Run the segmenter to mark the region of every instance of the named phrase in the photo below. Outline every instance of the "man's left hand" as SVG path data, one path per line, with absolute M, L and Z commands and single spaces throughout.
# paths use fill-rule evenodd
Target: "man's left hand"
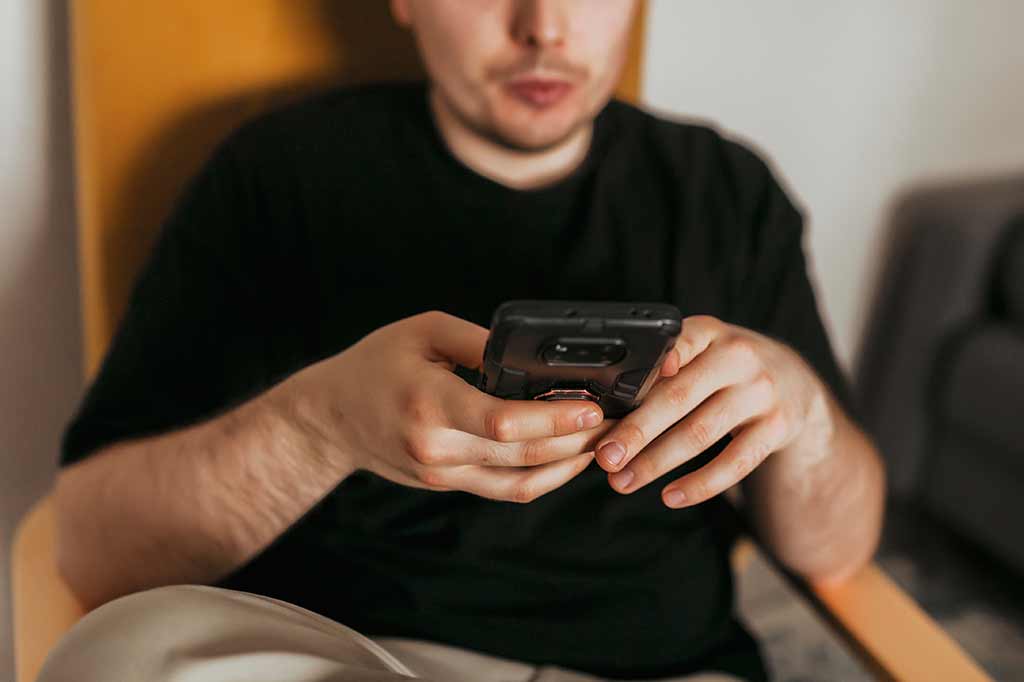
M 793 349 L 765 335 L 705 315 L 685 318 L 680 336 L 661 366 L 658 379 L 641 406 L 620 421 L 597 445 L 597 461 L 609 473 L 609 483 L 619 492 L 629 494 L 692 459 L 729 433 L 734 437 L 727 447 L 706 465 L 668 484 L 661 493 L 665 505 L 676 508 L 698 504 L 732 487 L 756 469 L 770 454 L 793 447 L 794 451 L 823 450 L 835 429 L 827 398 L 828 389 L 807 362 Z

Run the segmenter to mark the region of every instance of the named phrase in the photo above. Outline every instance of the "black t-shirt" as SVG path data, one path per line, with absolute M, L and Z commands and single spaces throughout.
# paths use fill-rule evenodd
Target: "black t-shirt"
M 62 463 L 75 462 L 113 441 L 168 431 L 219 415 L 315 361 L 336 354 L 382 324 L 436 308 L 487 327 L 494 309 L 506 299 L 537 298 L 669 301 L 688 315 L 707 314 L 763 332 L 794 346 L 818 371 L 849 410 L 850 396 L 820 319 L 802 251 L 802 218 L 756 155 L 707 128 L 664 120 L 615 100 L 598 115 L 589 154 L 571 176 L 538 190 L 516 191 L 475 173 L 450 154 L 434 124 L 422 84 L 336 89 L 245 124 L 218 147 L 165 223 L 97 378 L 63 436 Z M 717 668 L 759 680 L 764 674 L 756 646 L 733 616 L 733 588 L 721 498 L 684 510 L 667 509 L 660 501 L 660 487 L 722 451 L 728 436 L 684 468 L 626 497 L 614 492 L 596 463 L 563 487 L 526 505 L 406 488 L 362 471 L 352 475 L 263 552 L 219 583 L 223 586 L 270 595 L 324 614 L 369 635 L 429 639 L 535 663 L 555 664 L 610 677 L 652 677 Z

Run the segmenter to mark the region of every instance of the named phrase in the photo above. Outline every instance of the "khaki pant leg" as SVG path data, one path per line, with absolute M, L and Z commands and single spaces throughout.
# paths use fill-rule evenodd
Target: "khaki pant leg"
M 391 654 L 355 630 L 291 604 L 256 595 L 211 587 L 190 585 L 159 588 L 119 598 L 90 613 L 61 640 L 46 660 L 39 682 L 97 682 L 101 681 L 179 682 L 390 682 L 409 679 L 414 674 Z
M 375 641 L 410 668 L 417 677 L 448 682 L 535 682 L 539 670 L 536 666 L 520 661 L 498 657 L 467 649 L 436 642 L 396 637 L 373 637 Z
M 435 682 L 602 682 L 600 678 L 550 665 L 540 667 L 434 642 L 399 638 L 379 638 L 379 643 L 348 627 L 295 605 L 258 595 L 205 586 L 187 585 L 151 589 L 115 600 L 90 613 L 61 640 L 46 661 L 38 682 L 97 682 L 102 681 L 179 682 L 398 682 L 414 678 Z M 735 677 L 712 673 L 648 682 L 733 682 Z
M 604 678 L 554 665 L 535 666 L 524 662 L 502 658 L 434 642 L 400 638 L 375 637 L 375 641 L 400 659 L 420 677 L 455 682 L 610 682 Z M 705 672 L 688 675 L 646 680 L 641 682 L 744 682 L 735 676 L 718 672 Z

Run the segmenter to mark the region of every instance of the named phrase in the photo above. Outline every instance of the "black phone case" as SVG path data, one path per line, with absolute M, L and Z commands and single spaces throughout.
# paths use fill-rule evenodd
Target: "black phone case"
M 494 313 L 477 387 L 486 392 L 505 399 L 588 399 L 598 402 L 606 417 L 617 418 L 623 416 L 639 405 L 656 379 L 657 370 L 682 329 L 681 312 L 674 306 L 666 303 L 517 300 L 503 303 Z M 600 366 L 551 365 L 541 353 L 560 340 L 571 343 L 582 338 L 593 344 L 604 340 L 619 353 L 625 343 L 625 355 L 613 363 Z

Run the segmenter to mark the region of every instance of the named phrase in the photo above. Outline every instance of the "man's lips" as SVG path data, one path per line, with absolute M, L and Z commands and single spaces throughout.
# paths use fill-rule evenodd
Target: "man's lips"
M 513 81 L 506 84 L 505 88 L 514 96 L 529 106 L 537 108 L 545 108 L 558 103 L 572 90 L 573 85 L 567 81 L 529 78 Z

